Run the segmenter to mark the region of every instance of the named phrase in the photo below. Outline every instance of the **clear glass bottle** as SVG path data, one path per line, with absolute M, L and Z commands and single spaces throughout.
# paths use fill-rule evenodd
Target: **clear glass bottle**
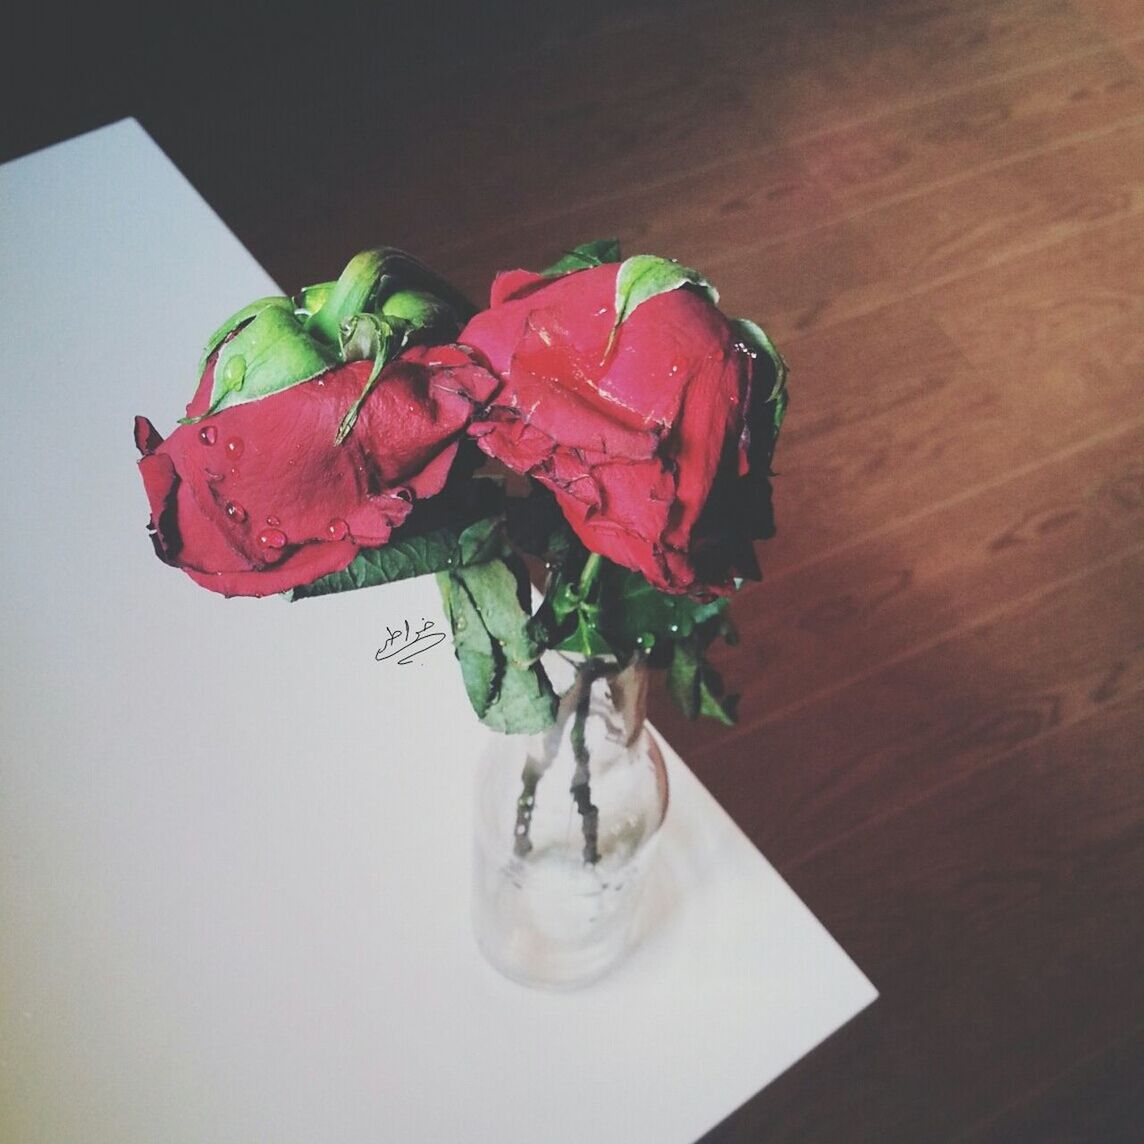
M 489 961 L 508 977 L 533 986 L 569 989 L 600 977 L 625 956 L 655 841 L 668 806 L 668 783 L 663 757 L 645 725 L 648 672 L 642 659 L 619 671 L 614 660 L 552 653 L 544 662 L 561 698 L 556 724 L 543 733 L 529 736 L 498 736 L 482 760 L 477 777 L 473 919 L 478 944 Z

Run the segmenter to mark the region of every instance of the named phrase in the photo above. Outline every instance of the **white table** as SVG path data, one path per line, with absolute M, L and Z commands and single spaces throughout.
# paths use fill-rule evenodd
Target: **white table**
M 127 121 L 0 168 L 0 314 L 4 315 L 0 608 L 4 653 L 0 703 L 0 1139 L 25 1144 L 315 1144 L 398 1141 L 692 1142 L 870 1002 L 874 988 L 675 755 L 668 752 L 673 794 L 645 942 L 614 976 L 576 994 L 535 993 L 502 980 L 478 956 L 468 926 L 470 773 L 485 733 L 470 712 L 447 645 L 402 667 L 373 660 L 388 621 L 442 617 L 432 579 L 307 602 L 227 600 L 202 590 L 152 556 L 130 429 L 138 412 L 169 432 L 192 392 L 200 344 L 221 319 L 250 299 L 279 291 L 134 121 Z

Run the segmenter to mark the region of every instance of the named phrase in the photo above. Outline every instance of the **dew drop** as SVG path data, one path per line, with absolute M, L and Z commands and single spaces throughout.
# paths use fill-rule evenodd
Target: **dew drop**
M 243 506 L 233 501 L 228 501 L 225 506 L 225 512 L 228 518 L 238 523 L 243 523 L 247 518 L 247 513 Z
M 269 526 L 278 527 L 281 523 L 281 519 L 274 515 L 268 515 L 266 518 L 266 522 Z
M 246 359 L 240 355 L 235 355 L 228 360 L 223 371 L 223 383 L 228 388 L 240 388 L 244 379 L 246 371 Z
M 214 483 L 221 481 L 224 477 L 224 474 L 218 473 L 208 469 L 204 470 L 207 481 Z
M 335 518 L 330 521 L 326 527 L 327 534 L 335 541 L 343 539 L 349 534 L 349 528 L 347 522 L 340 518 Z
M 217 428 L 213 425 L 209 425 L 201 428 L 198 435 L 201 442 L 206 445 L 210 446 L 215 444 L 217 439 Z
M 281 549 L 287 544 L 287 538 L 284 532 L 279 529 L 273 528 L 267 528 L 260 533 L 257 539 L 259 544 L 265 548 L 276 549 Z
M 225 449 L 228 457 L 233 461 L 237 461 L 242 456 L 245 447 L 244 442 L 241 438 L 236 437 L 226 440 Z

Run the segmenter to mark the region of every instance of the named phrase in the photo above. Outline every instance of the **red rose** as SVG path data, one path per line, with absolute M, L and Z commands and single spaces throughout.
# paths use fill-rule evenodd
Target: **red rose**
M 674 593 L 729 590 L 732 576 L 757 574 L 749 540 L 771 535 L 769 465 L 777 431 L 780 358 L 750 343 L 758 328 L 728 321 L 703 292 L 672 287 L 620 308 L 624 317 L 617 327 L 617 265 L 613 262 L 554 278 L 518 271 L 500 275 L 493 286 L 490 308 L 470 320 L 458 339 L 482 352 L 503 384 L 487 416 L 468 430 L 488 455 L 552 488 L 571 526 L 588 548 L 641 573 L 656 587 Z
M 385 367 L 344 442 L 333 444 L 343 416 L 362 392 L 372 366 L 367 360 L 336 367 L 311 380 L 251 402 L 236 404 L 178 428 L 165 441 L 146 418 L 136 418 L 136 443 L 143 455 L 139 463 L 150 504 L 154 545 L 162 560 L 181 568 L 200 585 L 228 595 L 261 596 L 290 589 L 346 567 L 361 548 L 383 545 L 410 513 L 413 502 L 441 491 L 474 406 L 487 400 L 497 382 L 460 347 L 413 348 Z M 200 418 L 210 406 L 215 358 L 211 359 L 186 414 Z

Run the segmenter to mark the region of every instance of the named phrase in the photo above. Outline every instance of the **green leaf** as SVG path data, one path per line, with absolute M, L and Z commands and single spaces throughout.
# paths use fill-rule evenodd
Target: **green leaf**
M 233 314 L 212 333 L 202 353 L 198 366 L 198 375 L 202 374 L 210 357 L 226 338 L 241 326 L 255 318 L 266 309 L 280 309 L 293 314 L 293 305 L 290 299 L 283 297 L 268 297 L 254 301 Z
M 493 559 L 504 551 L 503 535 L 498 521 L 483 518 L 460 531 L 454 526 L 446 526 L 433 531 L 407 537 L 399 537 L 383 547 L 362 549 L 346 569 L 320 578 L 309 584 L 295 588 L 287 594 L 292 601 L 385 584 Z
M 544 729 L 554 721 L 558 701 L 538 659 L 542 649 L 533 639 L 529 613 L 521 600 L 528 600 L 527 573 L 518 558 L 492 560 L 438 574 L 438 582 L 454 634 L 454 645 L 469 699 L 477 715 L 492 729 L 512 733 L 530 733 Z
M 483 720 L 492 704 L 499 687 L 498 673 L 501 665 L 498 661 L 495 642 L 483 621 L 480 612 L 462 580 L 447 573 L 439 573 L 437 579 L 446 613 L 453 633 L 455 653 L 461 668 L 463 680 L 470 703 L 478 717 Z
M 292 308 L 275 307 L 263 308 L 258 315 L 221 347 L 216 360 L 210 406 L 205 416 L 226 408 L 256 400 L 312 379 L 330 368 L 333 358 L 307 337 L 294 317 Z
M 701 715 L 711 717 L 729 726 L 734 724 L 737 697 L 726 696 L 720 676 L 701 653 L 688 640 L 676 644 L 667 677 L 669 694 L 688 718 L 693 719 Z
M 460 532 L 457 543 L 458 564 L 463 567 L 480 564 L 505 554 L 507 550 L 501 521 L 495 518 L 484 518 L 469 525 Z
M 561 258 L 541 272 L 545 276 L 555 277 L 578 270 L 621 261 L 620 245 L 617 239 L 611 238 L 588 242 L 565 252 Z
M 723 597 L 704 603 L 687 596 L 670 594 L 657 590 L 640 574 L 622 569 L 609 580 L 608 589 L 604 597 L 604 620 L 602 626 L 615 643 L 623 647 L 650 646 L 663 641 L 685 639 L 691 636 L 698 626 L 725 612 L 729 602 Z
M 771 392 L 765 401 L 774 403 L 773 424 L 776 437 L 784 418 L 788 402 L 787 391 L 788 366 L 772 341 L 762 328 L 750 320 L 741 318 L 733 320 L 732 325 L 747 350 L 755 356 L 761 356 L 770 363 L 774 378 Z
M 697 287 L 713 304 L 718 302 L 718 292 L 710 282 L 698 272 L 674 261 L 651 255 L 639 255 L 626 259 L 621 266 L 617 277 L 615 304 L 615 331 L 641 304 L 658 295 L 686 286 Z
M 685 644 L 681 643 L 675 646 L 667 677 L 667 688 L 673 700 L 687 718 L 694 719 L 698 713 L 698 699 L 696 687 L 696 678 L 698 667 L 696 654 Z

